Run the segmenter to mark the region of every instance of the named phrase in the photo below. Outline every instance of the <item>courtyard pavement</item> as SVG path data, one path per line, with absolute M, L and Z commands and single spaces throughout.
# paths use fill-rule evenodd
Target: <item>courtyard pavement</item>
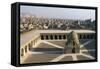
M 26 63 L 39 63 L 48 62 L 52 62 L 67 61 L 71 61 L 86 60 L 94 60 L 95 58 L 95 41 L 93 38 L 92 40 L 86 39 L 81 39 L 80 42 L 80 53 L 74 53 L 64 54 L 63 52 L 66 42 L 66 40 L 41 40 L 39 44 L 38 43 L 37 47 L 31 49 L 31 50 L 28 54 L 29 56 L 24 60 L 23 64 Z

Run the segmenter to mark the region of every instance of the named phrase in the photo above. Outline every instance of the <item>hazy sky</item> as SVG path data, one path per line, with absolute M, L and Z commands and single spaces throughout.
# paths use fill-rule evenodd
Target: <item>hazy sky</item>
M 93 21 L 95 18 L 95 10 L 87 9 L 79 9 L 67 8 L 63 8 L 51 7 L 47 7 L 33 6 L 21 6 L 21 7 L 20 11 L 22 15 L 22 13 L 35 15 L 42 16 L 50 17 L 57 18 L 61 18 L 74 19 L 79 19 L 83 20 L 86 19 L 90 19 L 90 17 Z

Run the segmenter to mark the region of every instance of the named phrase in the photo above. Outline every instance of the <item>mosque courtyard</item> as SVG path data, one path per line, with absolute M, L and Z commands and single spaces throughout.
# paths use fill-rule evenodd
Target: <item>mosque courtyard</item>
M 93 39 L 81 39 L 79 40 L 80 44 L 80 52 L 78 53 L 64 53 L 64 48 L 66 44 L 65 45 L 66 41 L 67 40 L 40 40 L 35 48 L 33 46 L 31 49 L 26 55 L 27 55 L 24 59 L 23 63 L 37 63 L 50 62 L 54 62 L 67 61 L 71 61 L 86 60 L 94 60 L 95 58 L 95 52 L 96 54 L 95 49 L 95 40 Z

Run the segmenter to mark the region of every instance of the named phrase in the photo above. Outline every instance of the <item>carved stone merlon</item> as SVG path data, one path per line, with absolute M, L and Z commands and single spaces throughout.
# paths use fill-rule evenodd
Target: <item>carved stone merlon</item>
M 77 33 L 74 31 L 70 32 L 72 33 L 68 33 L 70 34 L 66 37 L 68 38 L 66 44 L 65 48 L 64 49 L 64 53 L 79 53 L 80 51 L 80 45 Z

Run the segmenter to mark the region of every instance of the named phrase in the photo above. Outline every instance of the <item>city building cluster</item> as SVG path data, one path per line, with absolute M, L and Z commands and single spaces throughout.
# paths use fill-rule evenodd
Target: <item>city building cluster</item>
M 90 20 L 92 19 L 82 20 L 77 20 L 69 19 L 55 18 L 42 17 L 36 16 L 21 16 L 20 19 L 20 32 L 22 33 L 27 32 L 33 30 L 53 30 L 51 29 L 56 30 L 62 30 L 77 29 L 90 29 L 94 30 L 95 28 L 95 20 L 93 21 Z

